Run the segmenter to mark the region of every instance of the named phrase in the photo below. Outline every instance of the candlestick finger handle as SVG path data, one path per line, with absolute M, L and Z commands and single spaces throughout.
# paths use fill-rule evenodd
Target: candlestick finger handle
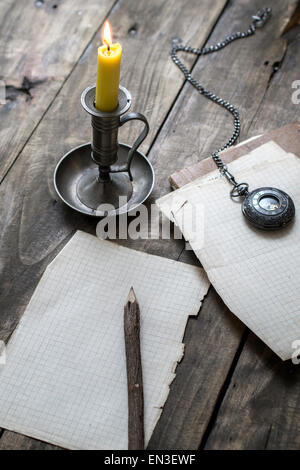
M 120 118 L 120 126 L 121 126 L 128 122 L 133 120 L 137 120 L 141 121 L 145 124 L 144 128 L 140 134 L 135 141 L 133 145 L 128 153 L 128 158 L 125 171 L 127 171 L 129 175 L 131 181 L 132 181 L 132 177 L 130 169 L 131 167 L 131 163 L 136 151 L 138 148 L 140 146 L 147 136 L 149 132 L 149 124 L 145 116 L 140 113 L 134 112 L 126 114 Z

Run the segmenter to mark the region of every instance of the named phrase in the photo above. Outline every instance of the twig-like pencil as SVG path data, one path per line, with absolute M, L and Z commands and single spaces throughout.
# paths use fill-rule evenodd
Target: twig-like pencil
M 133 288 L 131 288 L 124 308 L 124 328 L 125 338 L 126 358 L 127 372 L 128 394 L 128 450 L 137 450 L 144 449 L 144 406 L 141 357 L 140 344 L 140 313 L 139 306 Z

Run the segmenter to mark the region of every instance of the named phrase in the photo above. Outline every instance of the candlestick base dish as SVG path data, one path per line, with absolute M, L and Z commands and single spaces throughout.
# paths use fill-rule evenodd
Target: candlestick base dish
M 99 168 L 90 168 L 83 173 L 76 187 L 77 195 L 80 201 L 86 206 L 90 207 L 91 209 L 98 210 L 105 204 L 112 205 L 116 208 L 120 208 L 122 201 L 125 197 L 127 201 L 132 197 L 133 187 L 128 174 L 124 172 L 110 174 L 108 180 L 103 182 L 99 183 Z
M 114 173 L 114 164 L 110 167 L 112 171 L 107 182 L 99 182 L 99 167 L 91 158 L 91 144 L 87 143 L 73 149 L 63 156 L 56 168 L 54 176 L 54 182 L 55 188 L 59 196 L 68 206 L 81 213 L 97 217 L 110 216 L 118 215 L 124 213 L 129 213 L 135 209 L 147 199 L 153 189 L 154 181 L 154 173 L 152 165 L 146 157 L 140 151 L 136 150 L 132 159 L 130 169 L 132 181 L 127 171 Z M 131 149 L 130 145 L 118 144 L 117 160 L 115 167 L 118 168 L 125 165 L 128 160 L 128 154 Z

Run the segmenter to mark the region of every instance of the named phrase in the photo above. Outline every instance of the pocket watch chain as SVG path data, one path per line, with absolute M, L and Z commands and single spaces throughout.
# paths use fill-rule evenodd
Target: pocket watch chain
M 240 119 L 238 109 L 227 101 L 219 97 L 212 92 L 204 88 L 190 73 L 186 67 L 177 56 L 177 52 L 181 51 L 201 56 L 218 51 L 237 39 L 245 38 L 253 35 L 258 27 L 262 27 L 269 17 L 271 13 L 271 8 L 262 8 L 257 14 L 252 16 L 252 22 L 247 31 L 243 32 L 238 32 L 228 36 L 222 41 L 214 45 L 200 49 L 181 44 L 181 40 L 175 37 L 172 42 L 171 58 L 184 75 L 186 79 L 199 93 L 225 109 L 233 115 L 234 121 L 234 130 L 232 135 L 224 145 L 214 152 L 211 155 L 219 170 L 233 186 L 230 194 L 232 198 L 235 197 L 246 196 L 248 193 L 249 185 L 246 183 L 238 183 L 223 162 L 219 153 L 233 145 L 236 141 L 240 133 Z

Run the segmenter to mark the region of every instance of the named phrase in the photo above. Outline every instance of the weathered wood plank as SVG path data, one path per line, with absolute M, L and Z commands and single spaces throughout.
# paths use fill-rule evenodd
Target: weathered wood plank
M 227 329 L 227 316 L 222 313 L 222 303 L 215 302 L 208 308 L 205 301 L 199 317 L 199 331 L 190 320 L 188 327 L 194 326 L 194 332 L 188 340 L 185 359 L 182 364 L 184 371 L 181 375 L 179 370 L 161 418 L 150 442 L 150 448 L 180 448 L 197 449 L 206 433 L 214 407 L 237 351 L 244 329 L 232 329 L 221 335 L 222 328 Z M 258 30 L 256 35 L 243 41 L 238 41 L 218 54 L 204 57 L 196 64 L 193 74 L 212 91 L 234 104 L 240 110 L 242 122 L 241 141 L 249 136 L 249 127 L 256 115 L 264 98 L 272 72 L 274 63 L 280 62 L 285 53 L 286 46 L 280 36 L 294 10 L 296 2 L 273 2 L 273 16 L 263 30 Z M 168 167 L 168 174 L 186 165 L 193 163 L 206 157 L 232 134 L 232 120 L 225 112 L 199 95 L 187 83 L 178 99 L 168 119 L 151 151 L 152 161 L 155 165 L 160 195 L 169 191 L 165 168 Z M 236 2 L 228 7 L 217 26 L 209 43 L 222 39 L 228 32 L 242 30 L 248 26 L 248 18 L 262 6 L 260 1 L 254 2 Z M 198 343 L 201 330 L 202 354 L 197 363 L 197 371 L 192 378 L 189 374 L 188 350 Z M 217 322 L 219 335 L 214 340 L 208 334 Z M 256 134 L 268 130 L 269 123 L 264 120 Z M 206 315 L 210 318 L 211 326 L 201 324 Z M 206 301 L 211 301 L 211 296 L 217 294 L 211 289 Z M 185 398 L 177 392 L 185 389 Z M 197 402 L 196 396 L 202 397 Z M 232 65 L 228 72 L 228 64 Z M 222 338 L 220 345 L 218 340 Z
M 91 132 L 90 119 L 80 106 L 81 91 L 95 79 L 95 56 L 98 39 L 95 39 L 92 45 L 76 67 L 17 161 L 1 185 L 0 190 L 2 196 L 0 206 L 3 246 L 2 256 L 3 266 L 7 266 L 3 273 L 1 289 L 3 306 L 2 325 L 2 337 L 7 337 L 18 320 L 21 312 L 17 314 L 11 300 L 20 302 L 29 286 L 32 285 L 31 294 L 38 278 L 53 255 L 56 248 L 78 228 L 94 232 L 96 223 L 94 219 L 78 215 L 58 200 L 53 185 L 53 171 L 59 158 L 72 147 L 89 140 Z M 203 14 L 203 30 L 199 24 L 199 18 L 194 18 L 192 14 L 199 2 L 186 0 L 186 6 L 173 0 L 164 3 L 163 10 L 160 0 L 150 3 L 145 0 L 123 3 L 110 17 L 113 28 L 118 32 L 116 39 L 122 42 L 124 53 L 121 83 L 133 90 L 133 97 L 136 104 L 133 108 L 145 112 L 151 125 L 150 137 L 144 145 L 146 151 L 164 119 L 181 85 L 180 74 L 174 79 L 170 80 L 170 63 L 168 56 L 171 36 L 176 29 L 181 33 L 189 23 L 189 35 L 193 31 L 195 41 L 199 44 L 204 41 L 208 30 L 207 24 L 213 25 L 224 4 L 224 0 L 216 0 L 213 4 L 208 0 L 202 2 Z M 132 130 L 125 126 L 121 129 L 124 142 L 133 142 Z M 11 294 L 17 286 L 19 276 L 24 276 L 17 296 Z M 165 56 L 161 57 L 161 49 L 155 46 L 160 40 L 164 45 Z M 131 33 L 133 23 L 140 33 L 133 37 Z M 139 52 L 144 49 L 151 56 L 147 58 Z M 145 15 L 155 15 L 150 23 Z M 210 21 L 207 14 L 209 4 Z M 39 273 L 34 280 L 34 272 Z M 137 28 L 137 17 L 140 24 Z M 178 255 L 175 249 L 174 256 Z M 134 81 L 132 74 L 134 69 Z
M 26 1 L 2 0 L 0 18 L 0 79 L 4 81 L 6 86 L 6 103 L 0 106 L 0 182 L 15 159 L 74 66 L 108 13 L 117 0 L 87 0 L 83 2 L 79 0 L 54 0 Z
M 271 140 L 272 140 L 282 147 L 285 151 L 294 153 L 300 157 L 299 146 L 300 125 L 296 123 L 291 123 L 274 130 L 269 131 L 254 138 L 247 140 L 239 145 L 229 148 L 222 152 L 221 157 L 223 162 L 227 164 L 236 159 L 250 152 L 259 146 Z M 215 170 L 215 163 L 211 157 L 209 157 L 191 166 L 182 169 L 172 174 L 169 179 L 171 186 L 175 189 L 179 188 L 210 172 Z
M 2 258 L 1 339 L 7 339 L 18 321 L 44 269 L 75 230 L 80 229 L 95 233 L 96 221 L 76 214 L 57 201 L 52 181 L 54 167 L 61 155 L 73 146 L 88 140 L 90 136 L 90 124 L 80 105 L 80 95 L 83 89 L 95 80 L 95 57 L 98 40 L 96 38 L 81 59 L 11 170 L 0 187 L 1 199 L 0 205 L 2 236 Z M 159 129 L 182 84 L 182 78 L 169 61 L 170 40 L 174 33 L 188 36 L 189 40 L 198 46 L 202 45 L 223 8 L 226 0 L 205 0 L 200 3 L 196 0 L 186 0 L 182 2 L 171 0 L 165 1 L 124 1 L 112 14 L 110 18 L 116 39 L 123 43 L 124 52 L 121 83 L 129 88 L 132 93 L 135 104 L 133 108 L 146 114 L 151 124 L 151 134 L 143 148 L 147 150 Z M 176 258 L 182 249 L 184 244 L 165 243 L 158 240 L 151 243 L 141 242 L 133 245 L 137 248 L 159 253 L 166 256 Z M 128 142 L 133 141 L 131 129 L 122 129 L 123 141 Z M 21 441 L 17 446 L 22 447 Z
M 222 315 L 223 305 L 215 295 L 215 302 L 210 303 L 212 293 L 205 300 L 204 306 L 198 319 L 190 321 L 187 330 L 187 347 L 185 359 L 179 367 L 176 381 L 172 385 L 170 395 L 159 424 L 150 443 L 151 448 L 197 448 L 208 423 L 216 399 L 223 383 L 239 342 L 243 328 L 239 325 L 234 329 L 225 324 L 231 316 L 223 315 L 225 321 L 221 320 L 220 328 L 222 332 L 221 349 L 219 341 L 220 333 L 212 342 L 212 333 L 217 321 Z M 197 136 L 198 126 L 194 124 L 194 135 L 185 138 L 175 142 L 167 132 L 163 132 L 152 150 L 151 154 L 156 166 L 160 190 L 156 189 L 156 197 L 167 190 L 167 176 L 172 168 L 185 164 L 185 159 L 189 154 L 189 148 L 184 149 L 181 155 L 176 152 L 179 143 L 184 142 L 191 147 L 190 141 L 195 147 L 195 135 Z M 57 244 L 57 238 L 51 246 L 51 240 L 46 240 L 44 247 L 41 241 L 41 236 L 46 234 L 47 230 L 43 230 L 40 226 L 42 221 L 48 221 L 45 217 L 39 224 L 41 234 L 36 238 L 32 238 L 33 247 L 30 247 L 30 239 L 24 247 L 31 248 L 26 264 L 32 263 L 27 272 L 23 277 L 24 281 L 36 273 L 35 284 L 46 263 L 52 255 L 51 248 Z M 241 4 L 237 3 L 229 9 L 230 15 L 220 23 L 221 30 L 216 29 L 215 35 L 218 39 L 222 33 L 240 28 L 245 18 L 245 13 L 241 8 Z M 261 71 L 266 56 L 257 55 L 253 59 L 250 46 L 246 53 L 248 62 L 247 66 L 251 69 L 256 82 L 263 80 L 265 87 L 270 74 Z M 281 57 L 283 49 L 279 42 L 273 42 L 280 49 L 273 50 L 271 37 L 269 44 L 265 40 L 251 38 L 255 51 L 261 50 L 260 54 L 265 54 L 272 59 Z M 185 123 L 178 118 L 180 109 L 183 109 L 183 103 L 190 103 L 194 98 L 193 94 L 189 88 L 185 87 L 184 91 L 185 95 L 184 100 L 179 107 L 175 107 L 173 117 L 167 123 L 171 135 L 173 130 L 179 133 L 179 127 Z M 133 246 L 174 257 L 176 253 L 175 247 L 169 252 L 170 245 L 160 241 L 153 242 L 142 242 Z M 62 220 L 65 219 L 63 226 L 69 226 L 69 231 L 74 227 L 80 227 L 84 226 L 84 220 L 79 217 L 75 223 L 69 215 L 69 211 L 61 207 L 56 210 L 56 215 L 61 214 Z M 214 117 L 205 120 L 212 129 L 223 126 L 223 119 L 216 113 Z M 237 82 L 239 67 L 243 62 L 244 55 L 238 57 L 234 77 L 225 77 L 230 84 Z M 18 306 L 17 314 L 18 316 L 26 304 L 26 293 L 29 298 L 32 287 L 31 280 L 26 284 L 26 292 L 22 297 L 24 304 Z M 178 392 L 187 382 L 192 392 L 186 402 Z M 56 223 L 55 217 L 50 211 L 48 230 L 56 227 L 62 227 L 61 220 Z M 11 224 L 18 238 L 20 228 L 20 222 L 16 214 Z M 14 169 L 17 181 L 22 181 L 23 167 L 16 165 Z M 264 94 L 263 86 L 260 86 L 256 102 L 257 108 Z M 203 75 L 207 80 L 214 76 L 213 71 L 204 69 Z M 194 122 L 187 106 L 184 106 L 184 115 L 189 117 L 189 122 Z M 194 369 L 195 373 L 191 376 L 189 373 L 195 359 L 200 360 Z M 18 200 L 12 205 L 21 211 L 21 203 L 19 194 Z M 26 204 L 32 202 L 33 196 L 24 191 L 27 198 Z M 240 24 L 233 24 L 233 12 L 240 20 Z M 195 106 L 193 114 L 198 120 L 199 107 Z M 260 7 L 254 1 L 248 14 L 253 14 L 252 8 Z M 258 109 L 253 105 L 249 118 L 255 114 Z M 247 86 L 241 84 L 240 93 L 246 93 Z M 13 253 L 20 253 L 19 248 L 15 243 Z M 39 248 L 42 251 L 40 261 L 36 254 Z M 215 58 L 210 58 L 206 64 L 206 68 L 211 62 L 215 62 Z M 207 327 L 201 322 L 207 314 Z M 201 344 L 201 355 L 198 355 L 197 344 Z M 196 396 L 199 401 L 196 407 L 192 406 Z M 279 25 L 275 22 L 274 31 L 280 31 Z M 60 233 L 60 240 L 64 239 L 67 232 Z M 228 133 L 232 130 L 229 122 L 226 129 Z M 32 188 L 36 188 L 40 182 L 39 178 Z M 199 342 L 198 334 L 201 330 L 202 336 Z M 286 9 L 287 5 L 281 3 L 282 8 Z M 9 218 L 13 216 L 15 212 L 11 211 Z M 199 375 L 201 370 L 201 383 L 199 383 Z M 228 63 L 229 59 L 225 56 L 224 61 Z M 262 51 L 262 43 L 265 47 L 265 52 Z M 208 153 L 210 143 L 206 144 Z M 190 256 L 189 252 L 185 252 L 186 257 Z M 42 215 L 43 211 L 39 209 L 39 214 Z M 252 63 L 256 61 L 256 69 Z M 86 226 L 93 228 L 88 222 Z M 36 266 L 31 266 L 36 260 Z M 222 307 L 217 307 L 219 301 Z M 14 284 L 14 291 L 18 285 Z M 187 386 L 184 393 L 188 393 Z M 169 155 L 165 153 L 168 148 Z M 177 157 L 177 162 L 172 161 Z M 212 378 L 214 382 L 214 388 L 212 384 Z M 168 143 L 167 139 L 173 141 Z M 205 150 L 203 157 L 207 154 Z M 192 355 L 188 356 L 190 350 Z
M 282 2 L 277 2 L 272 5 L 273 15 L 263 29 L 258 29 L 254 36 L 235 42 L 218 53 L 205 56 L 199 60 L 192 74 L 206 87 L 238 107 L 242 120 L 240 141 L 273 128 L 265 121 L 261 122 L 256 131 L 249 129 L 253 120 L 257 120 L 256 114 L 268 88 L 270 78 L 273 74 L 273 66 L 280 62 L 284 56 L 286 49 L 286 43 L 279 36 L 286 25 L 296 6 L 297 0 Z M 151 155 L 158 168 L 157 174 L 159 189 L 163 186 L 166 194 L 169 190 L 169 182 L 165 180 L 163 165 L 168 165 L 169 175 L 183 167 L 191 165 L 207 157 L 231 136 L 233 127 L 231 115 L 223 109 L 198 94 L 190 85 L 186 84 L 155 144 L 151 151 Z M 224 38 L 229 32 L 247 28 L 251 21 L 251 14 L 261 7 L 261 0 L 246 5 L 242 2 L 229 6 L 218 25 L 209 43 Z M 160 154 L 164 154 L 164 158 L 159 158 Z M 282 126 L 287 122 L 282 119 Z M 283 107 L 283 102 L 278 105 Z
M 172 384 L 169 396 L 148 447 L 150 449 L 197 449 L 202 435 L 207 427 L 210 417 L 223 384 L 244 330 L 242 323 L 231 314 L 213 288 L 210 288 L 209 294 L 205 298 L 198 318 L 189 318 L 184 340 L 185 345 L 185 354 L 182 363 L 177 367 L 176 378 Z
M 215 402 L 237 348 L 243 328 L 239 323 L 235 329 L 225 323 L 234 317 L 222 313 L 224 307 L 212 290 L 205 302 L 199 318 L 189 322 L 186 337 L 187 346 L 185 358 L 178 370 L 177 378 L 171 388 L 171 393 L 159 424 L 150 443 L 151 448 L 196 448 L 199 443 L 208 423 Z M 12 267 L 22 265 L 22 271 L 17 272 L 18 282 L 15 281 L 11 291 L 12 295 L 23 293 L 19 298 L 23 304 L 16 302 L 18 317 L 24 307 L 40 274 L 53 254 L 50 250 L 75 227 L 88 228 L 93 231 L 93 224 L 79 217 L 75 220 L 71 217 L 69 211 L 60 206 L 53 215 L 48 213 L 49 219 L 43 217 L 43 206 L 31 220 L 39 227 L 39 234 L 18 246 L 18 237 L 26 216 L 24 210 L 20 225 L 20 215 L 24 196 L 24 209 L 32 204 L 37 193 L 40 197 L 41 176 L 36 165 L 32 167 L 36 172 L 35 184 L 29 185 L 14 198 L 7 218 L 10 223 L 10 231 L 13 255 L 10 259 Z M 184 98 L 179 107 L 175 107 L 167 122 L 168 132 L 162 132 L 151 152 L 157 171 L 160 190 L 156 189 L 156 197 L 167 190 L 167 176 L 175 165 L 185 164 L 185 159 L 189 154 L 188 144 L 194 147 L 198 129 L 197 122 L 199 110 L 198 103 L 194 103 L 192 114 L 189 108 L 195 93 L 186 86 Z M 246 41 L 254 43 L 249 49 L 243 50 L 243 56 L 238 56 L 232 76 L 224 77 L 231 85 L 240 79 L 239 69 L 246 57 L 256 85 L 262 81 L 266 88 L 270 73 L 262 72 L 265 56 L 278 59 L 283 52 L 281 43 L 274 41 L 272 46 L 272 36 L 267 43 L 265 39 L 253 39 Z M 241 4 L 237 3 L 229 9 L 231 16 L 225 17 L 220 24 L 221 32 L 216 29 L 215 35 L 218 39 L 222 33 L 240 28 L 245 19 L 245 12 L 241 10 Z M 171 252 L 169 244 L 159 241 L 136 244 L 140 249 L 147 249 L 168 256 L 175 256 L 182 244 L 174 244 Z M 185 123 L 184 119 L 178 117 L 181 109 L 184 109 L 185 118 L 192 123 L 195 118 L 194 133 L 189 135 L 190 141 L 181 134 L 181 140 L 174 142 L 172 130 L 176 134 Z M 253 119 L 265 93 L 262 85 L 254 99 L 256 106 L 252 106 L 248 119 Z M 216 63 L 215 57 L 207 60 L 202 76 L 209 81 L 213 90 L 213 70 L 208 68 L 211 63 Z M 14 166 L 15 179 L 7 180 L 7 188 L 15 182 L 22 181 L 24 170 L 23 164 Z M 55 229 L 67 226 L 69 231 L 62 231 L 51 246 L 51 239 L 42 242 L 42 238 L 50 231 L 54 233 Z M 204 120 L 213 129 L 223 126 L 223 118 L 217 114 Z M 187 143 L 187 147 L 180 155 L 176 151 L 178 144 L 183 142 Z M 247 86 L 251 88 L 251 82 L 239 88 L 240 93 L 246 95 Z M 211 142 L 207 142 L 203 153 L 205 157 L 211 146 Z M 212 338 L 216 323 L 220 319 L 216 337 Z M 275 22 L 274 31 L 280 32 L 282 26 Z M 253 13 L 252 9 L 261 6 L 253 2 L 248 9 Z M 47 193 L 45 209 L 52 204 Z M 233 24 L 233 17 L 239 16 L 240 24 Z M 231 129 L 230 121 L 226 126 L 228 134 Z M 224 62 L 219 63 L 228 63 L 230 56 L 225 56 Z M 255 57 L 251 54 L 252 48 L 257 51 Z M 191 254 L 185 251 L 184 256 L 188 258 Z M 30 189 L 36 191 L 36 195 L 30 194 Z M 281 2 L 282 8 L 287 9 L 287 5 Z M 25 294 L 21 284 L 25 281 Z M 41 249 L 40 259 L 36 254 Z M 23 255 L 20 264 L 19 254 Z M 55 220 L 60 213 L 61 219 Z M 51 176 L 51 167 L 47 170 Z M 40 225 L 48 223 L 45 228 Z M 244 138 L 248 134 L 244 130 Z M 199 360 L 193 368 L 195 360 Z M 265 51 L 261 50 L 264 43 Z M 183 108 L 184 103 L 190 104 Z M 37 205 L 32 210 L 37 211 Z M 192 369 L 195 374 L 189 374 Z M 183 400 L 182 389 L 185 393 Z M 11 192 L 7 200 L 11 199 Z M 28 236 L 29 228 L 25 232 Z M 201 352 L 196 348 L 200 346 Z
M 289 361 L 283 362 L 267 347 L 251 333 L 241 355 L 211 434 L 207 442 L 206 449 L 300 449 L 300 367 Z M 296 90 L 292 88 L 293 81 L 299 79 L 300 61 L 299 55 L 300 37 L 300 26 L 289 32 L 286 38 L 288 45 L 287 51 L 281 66 L 273 77 L 268 90 L 254 119 L 249 128 L 249 133 L 253 135 L 261 132 L 264 127 L 263 123 L 267 123 L 271 127 L 275 127 L 283 123 L 299 119 L 299 104 L 293 103 L 291 94 Z
M 0 450 L 14 450 L 22 448 L 22 450 L 62 450 L 62 448 L 53 445 L 37 440 L 24 436 L 20 434 L 9 431 L 5 431 L 0 441 Z
M 299 450 L 300 442 L 299 424 L 300 420 L 300 368 L 289 361 L 283 362 L 259 340 L 251 334 L 242 353 L 216 421 L 205 448 L 212 449 L 244 450 L 248 449 Z

